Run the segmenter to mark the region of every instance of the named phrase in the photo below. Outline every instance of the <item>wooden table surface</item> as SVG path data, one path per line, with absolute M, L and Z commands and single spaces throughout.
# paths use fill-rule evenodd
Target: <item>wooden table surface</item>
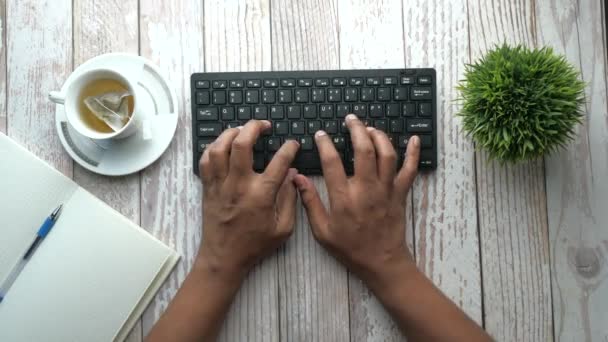
M 439 164 L 437 171 L 418 177 L 407 208 L 408 240 L 420 267 L 441 289 L 500 341 L 608 341 L 608 137 L 606 43 L 604 0 L 385 0 L 381 1 L 193 0 L 1 0 L 0 129 L 176 250 L 184 257 L 129 336 L 130 341 L 141 341 L 165 309 L 191 267 L 201 236 L 201 186 L 191 169 L 190 73 L 205 71 L 284 70 L 431 67 L 437 68 L 439 120 L 438 124 Z M 515 166 L 502 166 L 487 159 L 462 132 L 454 87 L 463 74 L 464 65 L 502 41 L 538 46 L 550 45 L 581 69 L 587 88 L 585 124 L 578 128 L 576 139 L 567 149 L 548 158 Z M 178 95 L 180 114 L 176 137 L 161 159 L 140 173 L 126 177 L 109 178 L 90 173 L 72 161 L 61 146 L 54 127 L 54 106 L 47 99 L 47 92 L 58 89 L 72 70 L 89 58 L 108 52 L 128 52 L 150 58 L 168 76 Z M 403 339 L 395 325 L 363 284 L 329 256 L 312 238 L 303 209 L 298 209 L 295 233 L 280 251 L 255 268 L 240 291 L 222 331 L 223 341 L 386 341 Z M 322 177 L 314 181 L 325 192 Z

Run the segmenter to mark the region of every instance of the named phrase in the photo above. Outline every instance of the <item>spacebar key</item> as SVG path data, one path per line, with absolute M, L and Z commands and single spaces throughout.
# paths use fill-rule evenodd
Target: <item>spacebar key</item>
M 292 166 L 300 170 L 307 169 L 321 169 L 321 164 L 318 152 L 301 152 L 297 154 Z

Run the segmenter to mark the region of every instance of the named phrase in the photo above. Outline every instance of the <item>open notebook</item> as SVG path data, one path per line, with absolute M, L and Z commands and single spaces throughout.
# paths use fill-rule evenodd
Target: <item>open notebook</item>
M 0 341 L 120 341 L 125 338 L 178 260 L 176 253 L 69 179 L 0 133 L 0 283 L 4 280 L 28 247 L 41 224 L 56 206 L 63 203 L 63 210 L 53 229 L 39 247 L 0 304 Z

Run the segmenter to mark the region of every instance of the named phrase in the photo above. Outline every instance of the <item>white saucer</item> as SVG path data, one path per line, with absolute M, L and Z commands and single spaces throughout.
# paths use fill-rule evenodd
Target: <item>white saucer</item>
M 69 77 L 64 84 L 62 90 L 78 75 L 92 68 L 101 67 L 111 69 L 128 76 L 133 80 L 143 89 L 140 102 L 144 113 L 142 129 L 127 138 L 109 141 L 94 141 L 77 133 L 66 120 L 64 105 L 56 104 L 56 127 L 61 141 L 68 154 L 81 166 L 95 173 L 110 176 L 120 176 L 137 172 L 147 167 L 160 157 L 168 147 L 175 133 L 178 120 L 178 107 L 177 98 L 174 90 L 160 73 L 157 67 L 145 58 L 135 55 L 119 53 L 112 53 L 99 56 L 89 60 L 77 68 Z

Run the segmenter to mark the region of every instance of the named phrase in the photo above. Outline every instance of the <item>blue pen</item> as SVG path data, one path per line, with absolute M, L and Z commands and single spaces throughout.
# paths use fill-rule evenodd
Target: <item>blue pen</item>
M 34 240 L 22 257 L 16 264 L 0 287 L 0 303 L 2 301 L 13 284 L 39 245 L 50 231 L 58 219 L 62 209 L 62 205 L 59 205 L 44 222 L 39 229 Z

